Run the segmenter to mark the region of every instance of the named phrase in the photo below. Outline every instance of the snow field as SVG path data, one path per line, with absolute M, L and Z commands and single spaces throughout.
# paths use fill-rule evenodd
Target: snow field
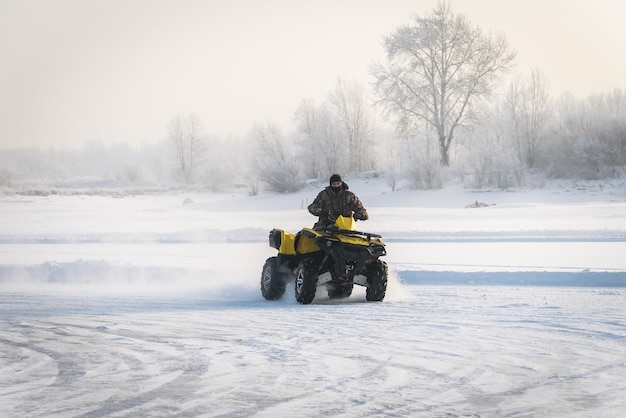
M 357 223 L 358 228 L 382 234 L 387 243 L 390 276 L 384 303 L 367 303 L 361 287 L 348 300 L 329 301 L 322 289 L 310 306 L 297 305 L 290 285 L 283 301 L 263 301 L 258 284 L 263 261 L 276 253 L 267 244 L 267 234 L 274 226 L 294 231 L 313 222 L 304 208 L 316 191 L 312 188 L 295 195 L 172 195 L 112 198 L 104 196 L 0 196 L 0 416 L 57 417 L 92 417 L 359 416 L 469 417 L 538 416 L 565 417 L 620 416 L 626 408 L 626 258 L 626 198 L 623 189 L 586 187 L 584 193 L 558 187 L 538 191 L 477 193 L 455 190 L 431 192 L 388 191 L 369 180 L 349 181 L 370 212 L 371 221 Z M 486 201 L 492 206 L 473 209 L 464 208 L 475 200 Z

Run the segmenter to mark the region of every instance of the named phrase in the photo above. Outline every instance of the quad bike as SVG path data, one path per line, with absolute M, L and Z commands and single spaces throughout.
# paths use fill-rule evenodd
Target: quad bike
M 266 300 L 280 300 L 286 291 L 286 284 L 295 281 L 295 297 L 300 304 L 310 304 L 314 299 L 318 286 L 325 285 L 329 299 L 348 298 L 352 293 L 354 284 L 366 287 L 366 300 L 371 301 L 383 301 L 386 292 L 388 276 L 388 266 L 379 257 L 386 255 L 385 245 L 380 235 L 356 231 L 354 218 L 339 216 L 333 225 L 320 229 L 304 228 L 295 234 L 279 229 L 273 229 L 269 234 L 269 245 L 278 250 L 278 255 L 267 259 L 263 267 L 261 278 L 261 293 Z

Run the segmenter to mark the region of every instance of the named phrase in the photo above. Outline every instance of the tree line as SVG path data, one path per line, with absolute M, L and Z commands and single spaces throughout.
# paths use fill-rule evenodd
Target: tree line
M 416 15 L 383 39 L 387 59 L 371 65 L 372 86 L 367 86 L 353 80 L 339 79 L 321 103 L 304 98 L 294 111 L 293 124 L 285 129 L 270 121 L 253 127 L 245 138 L 218 138 L 207 135 L 198 117 L 192 114 L 174 116 L 165 129 L 166 140 L 159 144 L 135 149 L 123 144 L 107 146 L 96 142 L 87 144 L 82 151 L 38 150 L 0 152 L 0 185 L 27 178 L 61 179 L 76 176 L 98 176 L 132 183 L 199 184 L 217 190 L 244 184 L 252 194 L 260 191 L 291 192 L 300 189 L 307 179 L 325 179 L 332 173 L 347 175 L 370 171 L 383 172 L 393 190 L 400 179 L 406 179 L 412 188 L 439 188 L 452 177 L 462 177 L 470 188 L 531 186 L 545 178 L 601 179 L 621 175 L 626 164 L 626 96 L 624 90 L 618 89 L 579 99 L 567 94 L 554 100 L 549 93 L 549 82 L 538 68 L 527 74 L 512 74 L 516 57 L 503 34 L 485 34 L 464 16 L 454 13 L 448 3 L 441 2 L 422 16 Z

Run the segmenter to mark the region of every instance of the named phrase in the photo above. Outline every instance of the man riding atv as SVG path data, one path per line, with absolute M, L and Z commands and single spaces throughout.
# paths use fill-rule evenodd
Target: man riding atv
M 349 191 L 348 185 L 343 182 L 339 174 L 333 174 L 330 178 L 329 185 L 316 196 L 315 200 L 308 206 L 308 210 L 312 215 L 320 217 L 314 226 L 314 229 L 322 229 L 333 224 L 339 215 L 346 217 L 352 217 L 356 220 L 367 220 L 368 216 L 367 212 L 359 198 L 353 192 Z
M 313 228 L 304 228 L 295 234 L 275 227 L 269 234 L 269 245 L 278 250 L 278 254 L 267 259 L 263 267 L 261 278 L 261 293 L 266 300 L 280 300 L 283 296 L 288 282 L 295 282 L 295 299 L 302 304 L 310 304 L 314 299 L 318 286 L 325 286 L 329 299 L 349 298 L 355 285 L 366 286 L 366 301 L 381 301 L 385 298 L 388 276 L 387 264 L 378 258 L 386 255 L 385 245 L 380 235 L 357 231 L 355 227 L 355 219 L 368 220 L 368 215 L 360 200 L 348 188 L 339 175 L 333 174 L 330 179 L 330 185 L 320 192 L 308 209 L 311 214 L 320 217 Z

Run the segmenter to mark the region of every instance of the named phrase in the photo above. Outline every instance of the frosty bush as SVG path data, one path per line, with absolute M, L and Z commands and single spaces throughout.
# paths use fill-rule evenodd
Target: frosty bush
M 438 160 L 434 159 L 424 155 L 408 169 L 408 175 L 410 182 L 410 187 L 414 189 L 441 189 L 445 183 L 446 171 L 445 167 L 440 164 Z
M 11 186 L 11 176 L 12 176 L 10 171 L 4 168 L 0 168 L 0 186 L 4 186 L 8 187 Z

